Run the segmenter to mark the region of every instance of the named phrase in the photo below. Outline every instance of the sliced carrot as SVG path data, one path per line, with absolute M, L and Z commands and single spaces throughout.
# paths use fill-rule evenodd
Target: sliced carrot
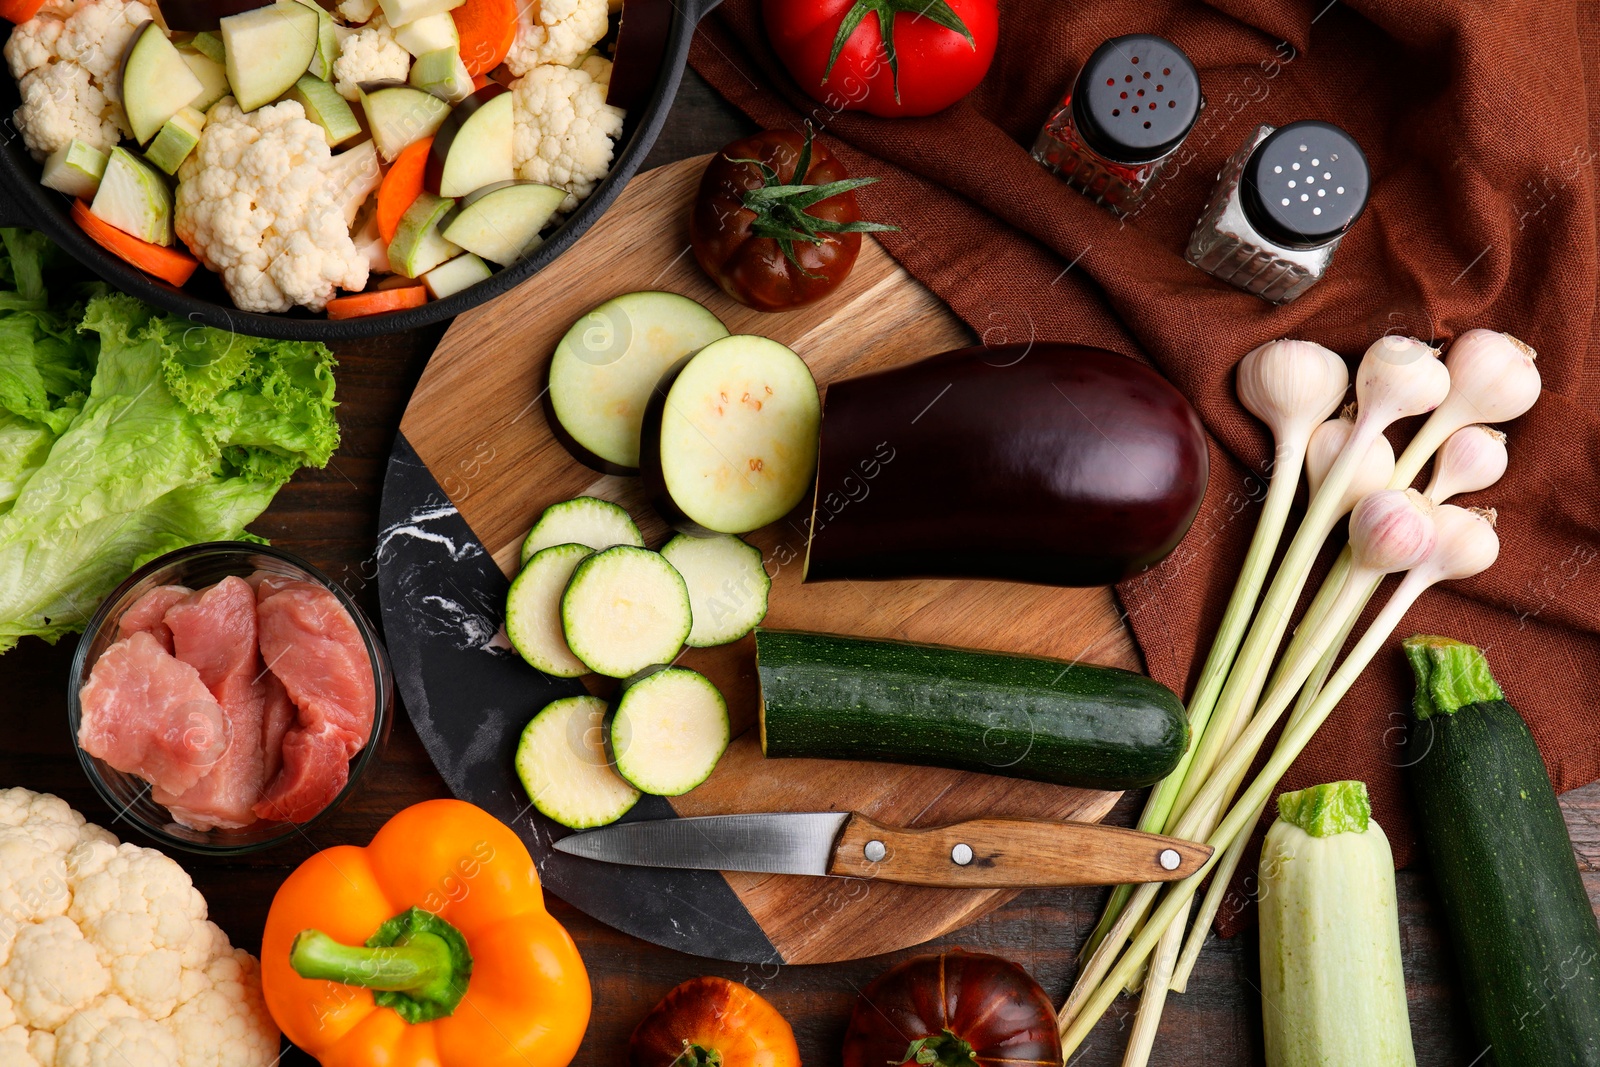
M 491 80 L 487 74 L 479 74 L 474 76 L 472 84 L 475 91 L 484 87 L 491 83 Z
M 398 155 L 380 184 L 377 194 L 376 219 L 379 232 L 385 242 L 392 242 L 404 213 L 423 190 L 426 165 L 433 138 L 429 136 L 408 146 Z
M 0 17 L 15 24 L 19 24 L 27 21 L 33 17 L 43 5 L 44 0 L 0 0 Z
M 469 73 L 475 76 L 486 72 L 503 62 L 516 38 L 518 17 L 515 0 L 466 0 L 452 11 L 460 40 L 459 47 L 460 55 Z
M 187 282 L 199 265 L 197 260 L 187 252 L 147 242 L 123 232 L 93 214 L 84 200 L 78 199 L 73 203 L 72 216 L 82 230 L 98 244 L 140 270 L 180 287 Z
M 327 317 L 332 320 L 339 320 L 373 315 L 422 306 L 427 300 L 426 288 L 420 284 L 401 287 L 369 291 L 335 298 L 330 300 L 326 308 Z

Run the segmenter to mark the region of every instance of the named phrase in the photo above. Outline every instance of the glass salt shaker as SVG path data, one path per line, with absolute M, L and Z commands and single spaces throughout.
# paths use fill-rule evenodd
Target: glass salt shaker
M 1274 303 L 1287 303 L 1300 295 L 1324 275 L 1342 238 L 1367 205 L 1371 176 L 1364 152 L 1349 134 L 1331 123 L 1311 120 L 1292 123 L 1279 128 L 1264 124 L 1224 165 L 1211 199 L 1192 232 L 1186 252 L 1187 261 L 1214 276 Z
M 1195 68 L 1181 48 L 1158 35 L 1136 34 L 1110 39 L 1097 48 L 1084 65 L 1069 92 L 1041 130 L 1031 154 L 1078 191 L 1119 213 L 1131 213 L 1153 186 L 1163 167 L 1191 130 L 1204 103 Z

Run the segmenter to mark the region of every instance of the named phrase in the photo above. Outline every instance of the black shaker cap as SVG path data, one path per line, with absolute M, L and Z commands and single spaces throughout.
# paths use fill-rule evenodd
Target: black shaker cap
M 1303 250 L 1321 246 L 1341 236 L 1355 222 L 1366 206 L 1370 188 L 1370 171 L 1363 150 L 1347 132 L 1331 123 L 1309 120 L 1283 125 L 1261 141 L 1249 157 L 1240 181 L 1242 207 L 1247 218 L 1262 236 L 1278 246 Z
M 1074 123 L 1087 146 L 1106 159 L 1130 166 L 1157 160 L 1178 146 L 1193 127 L 1203 102 L 1197 72 L 1185 53 L 1175 44 L 1157 35 L 1137 34 L 1109 39 L 1093 52 L 1078 75 L 1072 95 Z

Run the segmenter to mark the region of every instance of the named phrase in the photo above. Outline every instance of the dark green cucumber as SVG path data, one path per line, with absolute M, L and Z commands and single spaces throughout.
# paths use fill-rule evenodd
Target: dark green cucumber
M 1408 746 L 1410 780 L 1424 843 L 1442 898 L 1478 1042 L 1490 1046 L 1490 1061 L 1500 1067 L 1571 1067 L 1600 1065 L 1600 934 L 1549 777 L 1530 730 L 1496 684 L 1480 649 L 1444 637 L 1416 636 L 1403 643 L 1418 682 Z
M 1172 772 L 1187 745 L 1188 729 L 1183 705 L 1171 691 L 1146 677 L 1119 669 L 950 647 L 756 629 L 763 748 L 767 756 L 872 760 L 968 770 L 1066 785 L 1120 790 L 1152 784 Z

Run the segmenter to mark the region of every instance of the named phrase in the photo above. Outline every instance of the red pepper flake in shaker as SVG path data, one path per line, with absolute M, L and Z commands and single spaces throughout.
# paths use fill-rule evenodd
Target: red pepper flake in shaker
M 1097 48 L 1080 71 L 1068 94 L 1043 127 L 1033 149 L 1033 156 L 1080 192 L 1119 213 L 1132 213 L 1153 186 L 1162 169 L 1188 135 L 1204 105 L 1197 72 L 1183 50 L 1159 35 L 1135 34 L 1110 39 Z
M 1191 235 L 1186 252 L 1188 262 L 1220 279 L 1277 304 L 1297 298 L 1323 276 L 1343 235 L 1365 210 L 1370 186 L 1370 172 L 1364 152 L 1346 131 L 1329 123 L 1307 119 L 1278 128 L 1262 124 L 1224 166 L 1213 194 Z

